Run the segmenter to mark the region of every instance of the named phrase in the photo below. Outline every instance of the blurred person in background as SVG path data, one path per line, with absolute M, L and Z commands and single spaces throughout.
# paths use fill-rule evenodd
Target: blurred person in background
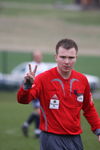
M 100 8 L 100 0 L 93 0 L 94 7 L 99 8 Z
M 39 137 L 40 133 L 41 132 L 39 128 L 40 118 L 40 103 L 38 99 L 36 99 L 31 102 L 32 104 L 33 110 L 34 110 L 29 116 L 25 122 L 23 123 L 22 127 L 22 131 L 24 135 L 24 136 L 28 137 L 28 131 L 29 131 L 28 129 L 30 125 L 34 122 L 35 126 L 34 132 L 36 137 Z M 45 71 L 46 69 L 47 71 L 47 66 L 43 61 L 42 63 L 43 57 L 43 56 L 41 52 L 39 51 L 35 51 L 32 56 L 33 62 L 31 63 L 32 69 L 33 71 L 34 69 L 34 68 L 37 64 L 37 68 L 36 75 L 37 75 Z M 25 71 L 27 74 L 28 70 L 28 66 L 26 66 L 26 71 Z
M 17 100 L 19 103 L 26 104 L 30 103 L 33 99 L 38 98 L 39 98 L 41 107 L 40 120 L 40 127 L 41 131 L 40 140 L 40 150 L 84 150 L 80 134 L 82 133 L 81 122 L 81 110 L 83 111 L 83 115 L 87 120 L 90 125 L 93 132 L 93 133 L 97 135 L 99 143 L 100 141 L 100 118 L 95 108 L 91 93 L 89 84 L 87 79 L 86 76 L 81 73 L 74 70 L 74 66 L 76 62 L 78 53 L 78 47 L 76 43 L 76 42 L 71 39 L 63 39 L 58 42 L 56 46 L 56 50 L 55 59 L 57 63 L 57 67 L 55 67 L 44 72 L 35 77 L 36 68 L 35 66 L 35 70 L 31 71 L 31 69 L 28 70 L 30 70 L 28 74 L 24 77 L 24 83 L 20 88 L 17 94 Z M 28 84 L 30 80 L 30 86 L 29 88 Z
M 100 8 L 100 0 L 75 0 L 77 4 L 81 4 L 82 5 L 84 9 L 91 9 L 96 8 Z
M 81 4 L 81 0 L 74 0 L 75 4 L 81 5 L 79 4 Z

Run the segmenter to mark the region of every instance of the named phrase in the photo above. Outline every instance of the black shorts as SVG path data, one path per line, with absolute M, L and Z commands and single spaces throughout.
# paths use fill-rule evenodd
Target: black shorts
M 46 132 L 43 132 L 42 130 L 40 137 L 40 143 L 41 141 L 40 146 L 40 150 L 83 150 L 83 145 L 81 140 L 81 136 L 79 135 L 59 135 Z

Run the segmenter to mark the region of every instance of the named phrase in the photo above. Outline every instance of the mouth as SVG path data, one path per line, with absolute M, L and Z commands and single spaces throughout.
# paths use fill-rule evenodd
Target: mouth
M 63 68 L 66 69 L 70 69 L 72 67 L 68 66 L 65 66 L 64 64 Z

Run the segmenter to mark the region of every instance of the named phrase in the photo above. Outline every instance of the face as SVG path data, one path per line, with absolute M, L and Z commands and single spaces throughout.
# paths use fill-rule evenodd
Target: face
M 58 54 L 56 54 L 56 58 L 55 56 L 58 67 L 58 71 L 62 74 L 65 74 L 71 72 L 71 71 L 73 68 L 77 58 L 77 53 L 75 49 L 76 48 L 72 48 L 68 50 L 64 49 L 66 48 L 60 47 L 59 46 Z
M 41 53 L 37 51 L 37 52 L 34 53 L 33 60 L 38 63 L 40 63 L 42 60 L 42 54 Z

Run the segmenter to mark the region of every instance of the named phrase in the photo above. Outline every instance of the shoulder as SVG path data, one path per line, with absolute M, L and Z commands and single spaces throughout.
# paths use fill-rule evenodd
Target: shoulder
M 31 61 L 27 63 L 26 68 L 28 68 L 29 64 L 30 64 L 33 69 L 37 63 L 33 61 Z
M 46 66 L 48 65 L 44 62 L 41 62 L 40 65 L 42 66 Z
M 50 77 L 52 77 L 52 75 L 55 71 L 55 68 L 56 67 L 52 68 L 43 72 L 38 75 L 37 75 L 35 79 L 45 79 L 45 80 Z
M 78 79 L 85 82 L 88 82 L 87 77 L 85 76 L 86 75 L 75 70 L 73 70 L 73 76 Z
M 40 67 L 44 69 L 44 70 L 48 70 L 48 65 L 46 63 L 42 62 L 41 64 L 40 62 Z

